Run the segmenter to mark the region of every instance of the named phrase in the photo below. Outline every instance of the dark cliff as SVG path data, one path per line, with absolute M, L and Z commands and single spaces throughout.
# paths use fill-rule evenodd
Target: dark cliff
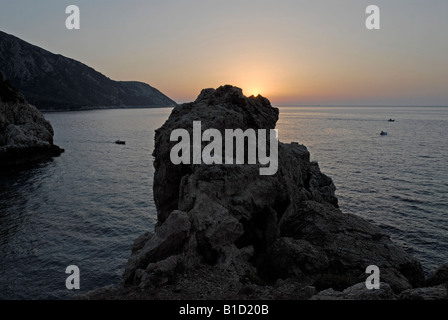
M 64 150 L 53 144 L 54 131 L 50 123 L 44 117 L 41 112 L 27 102 L 24 96 L 7 81 L 4 81 L 0 71 L 0 166 L 2 170 L 15 166 L 48 158 L 60 155 Z
M 0 31 L 0 69 L 5 77 L 16 87 L 20 90 L 28 101 L 40 109 L 70 109 L 74 110 L 83 108 L 106 107 L 171 107 L 177 104 L 158 90 L 144 83 L 128 81 L 114 81 L 81 62 L 59 55 L 50 52 L 26 42 L 18 38 Z

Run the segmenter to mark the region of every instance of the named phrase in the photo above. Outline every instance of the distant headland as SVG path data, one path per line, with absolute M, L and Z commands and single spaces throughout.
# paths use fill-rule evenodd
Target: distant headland
M 9 80 L 16 88 L 20 90 L 30 104 L 34 105 L 41 110 L 79 110 L 105 108 L 154 107 L 173 107 L 177 103 L 158 90 L 145 83 L 133 81 L 114 81 L 81 62 L 59 55 L 50 52 L 26 42 L 16 37 L 0 31 L 0 68 L 5 79 Z

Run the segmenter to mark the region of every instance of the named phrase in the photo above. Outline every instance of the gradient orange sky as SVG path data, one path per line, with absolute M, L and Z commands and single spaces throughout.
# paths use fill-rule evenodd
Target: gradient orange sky
M 448 0 L 415 0 L 373 1 L 381 10 L 381 30 L 370 31 L 365 28 L 365 9 L 372 1 L 357 0 L 269 1 L 238 0 L 218 1 L 176 0 L 155 1 L 131 0 L 127 1 L 109 0 L 84 1 L 20 1 L 2 1 L 0 13 L 0 29 L 48 50 L 79 60 L 115 80 L 134 80 L 149 83 L 179 103 L 194 100 L 202 88 L 231 84 L 241 87 L 246 95 L 262 94 L 278 105 L 448 105 Z M 69 31 L 65 27 L 65 7 L 70 4 L 79 5 L 81 12 L 81 29 Z

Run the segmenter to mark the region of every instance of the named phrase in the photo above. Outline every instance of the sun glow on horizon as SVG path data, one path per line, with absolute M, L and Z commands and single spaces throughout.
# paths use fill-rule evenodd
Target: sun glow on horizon
M 409 6 L 406 0 L 382 1 L 381 11 L 388 14 L 388 19 L 387 32 L 379 31 L 368 32 L 364 24 L 365 8 L 361 1 L 347 1 L 342 7 L 338 1 L 283 1 L 253 0 L 228 2 L 208 1 L 193 4 L 189 1 L 159 1 L 156 5 L 150 1 L 135 1 L 135 6 L 121 0 L 105 7 L 97 1 L 85 1 L 83 12 L 96 17 L 89 20 L 89 26 L 67 36 L 60 24 L 59 9 L 48 1 L 39 2 L 39 10 L 23 11 L 23 7 L 34 6 L 31 0 L 5 2 L 0 11 L 1 29 L 44 49 L 79 61 L 117 81 L 138 81 L 146 83 L 179 103 L 195 101 L 203 88 L 216 88 L 228 84 L 242 89 L 246 97 L 261 95 L 275 105 L 448 105 L 448 41 L 445 41 L 448 21 L 444 15 L 448 10 L 448 0 L 429 6 L 423 2 Z
M 244 95 L 248 97 L 251 96 L 257 97 L 259 95 L 263 95 L 261 94 L 262 90 L 260 89 L 255 87 L 253 88 L 243 90 Z

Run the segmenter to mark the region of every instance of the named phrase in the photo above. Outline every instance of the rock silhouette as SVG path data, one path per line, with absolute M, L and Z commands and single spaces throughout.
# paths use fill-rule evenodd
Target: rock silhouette
M 177 106 L 163 126 L 156 131 L 154 157 L 155 174 L 154 183 L 154 196 L 157 208 L 158 222 L 153 232 L 148 232 L 136 239 L 119 288 L 103 288 L 89 294 L 86 298 L 113 299 L 371 299 L 395 299 L 404 291 L 403 298 L 417 295 L 410 290 L 424 285 L 425 278 L 420 262 L 391 241 L 390 237 L 361 217 L 344 213 L 339 209 L 332 179 L 321 172 L 317 163 L 310 161 L 310 154 L 305 146 L 298 143 L 279 143 L 279 164 L 277 173 L 271 176 L 259 176 L 259 165 L 172 164 L 169 157 L 170 151 L 175 142 L 169 141 L 172 130 L 182 127 L 191 133 L 193 121 L 201 121 L 203 130 L 214 128 L 222 132 L 226 129 L 273 129 L 278 119 L 278 110 L 264 97 L 245 97 L 241 89 L 228 85 L 213 89 L 204 89 L 195 101 Z M 373 264 L 380 268 L 382 290 L 366 290 L 366 267 Z M 431 297 L 440 291 L 429 289 Z
M 51 157 L 60 155 L 64 150 L 53 144 L 54 131 L 50 123 L 44 117 L 41 112 L 27 102 L 23 95 L 16 89 L 10 85 L 9 81 L 5 81 L 0 72 L 0 164 L 3 169 L 11 166 L 15 166 Z
M 285 144 L 279 142 L 279 170 L 274 176 L 259 176 L 258 165 L 173 165 L 169 158 L 170 150 L 175 142 L 170 142 L 170 133 L 177 128 L 183 128 L 191 132 L 193 121 L 201 121 L 203 130 L 214 128 L 222 132 L 226 129 L 273 129 L 278 119 L 278 109 L 272 107 L 265 97 L 245 97 L 240 88 L 225 86 L 215 89 L 204 89 L 195 102 L 181 105 L 175 108 L 166 123 L 156 131 L 154 157 L 155 174 L 154 185 L 154 196 L 157 207 L 158 221 L 154 234 L 148 234 L 136 244 L 124 274 L 123 287 L 139 286 L 144 287 L 159 286 L 181 281 L 182 273 L 190 277 L 204 268 L 210 271 L 209 278 L 225 274 L 226 281 L 235 281 L 235 288 L 247 278 L 267 284 L 272 284 L 285 279 L 305 285 L 312 285 L 325 278 L 344 277 L 347 287 L 366 280 L 365 268 L 373 263 L 381 269 L 381 280 L 389 285 L 397 293 L 423 283 L 424 275 L 420 262 L 392 242 L 380 229 L 357 216 L 342 213 L 338 207 L 334 184 L 330 178 L 321 172 L 317 163 L 310 161 L 310 155 L 306 147 L 297 143 Z M 199 282 L 208 280 L 200 277 Z

